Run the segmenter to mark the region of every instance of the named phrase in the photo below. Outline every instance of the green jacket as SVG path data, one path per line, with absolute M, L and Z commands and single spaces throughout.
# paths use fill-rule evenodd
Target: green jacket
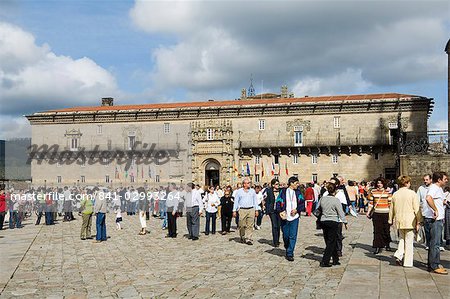
M 88 215 L 93 213 L 93 201 L 88 198 L 86 198 L 82 200 L 81 203 L 82 214 L 88 214 Z

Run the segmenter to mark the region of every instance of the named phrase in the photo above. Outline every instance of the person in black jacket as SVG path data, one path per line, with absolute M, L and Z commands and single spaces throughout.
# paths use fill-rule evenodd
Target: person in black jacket
M 279 194 L 279 183 L 278 179 L 272 179 L 270 188 L 265 189 L 264 194 L 264 200 L 265 214 L 269 215 L 272 224 L 272 228 L 273 246 L 275 247 L 279 247 L 280 241 L 280 237 L 281 219 L 279 215 L 275 210 L 275 202 Z
M 221 213 L 222 236 L 230 232 L 232 216 L 233 214 L 233 209 L 234 199 L 231 195 L 231 191 L 227 188 L 224 193 L 224 196 L 220 199 Z

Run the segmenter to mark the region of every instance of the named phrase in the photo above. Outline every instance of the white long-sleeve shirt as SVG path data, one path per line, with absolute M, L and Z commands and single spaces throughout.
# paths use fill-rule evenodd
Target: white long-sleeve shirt
M 206 212 L 211 213 L 215 213 L 219 210 L 217 209 L 220 204 L 220 200 L 216 192 L 213 193 L 207 193 L 204 198 L 205 204 L 205 208 Z

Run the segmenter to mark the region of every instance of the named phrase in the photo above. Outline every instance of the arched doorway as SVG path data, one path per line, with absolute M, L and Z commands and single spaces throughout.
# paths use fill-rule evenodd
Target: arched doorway
M 220 165 L 218 161 L 216 160 L 210 160 L 206 162 L 205 171 L 205 185 L 212 186 L 216 186 L 220 184 Z

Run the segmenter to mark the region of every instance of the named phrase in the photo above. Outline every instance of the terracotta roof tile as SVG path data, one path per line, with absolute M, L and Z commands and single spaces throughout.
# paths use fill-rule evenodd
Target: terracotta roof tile
M 307 97 L 297 98 L 284 98 L 262 99 L 233 100 L 217 101 L 189 102 L 157 103 L 148 104 L 130 105 L 102 106 L 75 107 L 45 111 L 45 113 L 59 112 L 61 113 L 68 112 L 86 112 L 109 111 L 143 110 L 166 109 L 189 108 L 223 107 L 224 106 L 246 106 L 266 104 L 279 104 L 302 103 L 325 102 L 348 101 L 355 101 L 372 99 L 376 100 L 392 98 L 413 98 L 419 96 L 394 93 L 387 93 L 385 94 L 348 95 L 330 96 Z

